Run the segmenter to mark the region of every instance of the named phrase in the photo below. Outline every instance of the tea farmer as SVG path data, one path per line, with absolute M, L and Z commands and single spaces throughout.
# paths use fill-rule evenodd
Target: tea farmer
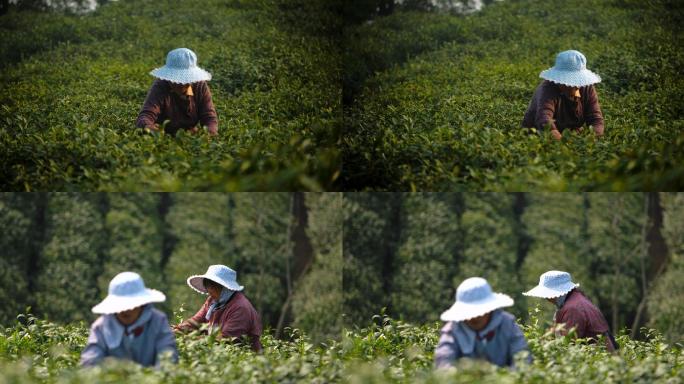
M 228 338 L 236 338 L 235 342 L 239 342 L 243 336 L 248 336 L 252 351 L 262 351 L 260 336 L 262 332 L 262 326 L 260 316 L 242 291 L 245 288 L 236 282 L 236 272 L 225 265 L 211 265 L 203 275 L 192 275 L 187 280 L 187 284 L 194 290 L 202 294 L 208 294 L 206 301 L 195 315 L 174 327 L 175 332 L 183 332 L 198 329 L 202 324 L 207 323 L 211 332 L 220 331 L 219 337 Z
M 144 366 L 155 366 L 159 364 L 159 356 L 164 353 L 169 353 L 175 363 L 179 359 L 174 335 L 169 325 L 166 315 L 162 312 L 154 308 L 152 303 L 165 301 L 165 295 L 159 291 L 146 288 L 142 278 L 135 272 L 121 272 L 111 280 L 107 297 L 101 302 L 92 308 L 93 313 L 102 314 L 91 326 L 87 343 L 81 355 L 80 364 L 86 366 L 98 365 L 105 357 L 111 357 L 131 360 Z
M 578 338 L 588 338 L 595 341 L 599 335 L 604 335 L 606 339 L 606 346 L 609 351 L 617 350 L 618 346 L 610 330 L 607 322 L 598 308 L 578 289 L 579 285 L 572 282 L 570 273 L 560 271 L 548 271 L 541 275 L 537 286 L 522 295 L 543 298 L 554 304 L 557 310 L 554 315 L 554 324 L 565 324 L 558 334 L 566 334 L 573 327 Z
M 184 129 L 195 134 L 198 130 L 197 125 L 206 126 L 210 135 L 216 135 L 218 131 L 217 115 L 214 107 L 210 90 L 207 81 L 211 79 L 211 74 L 197 66 L 197 58 L 194 52 L 186 48 L 178 48 L 169 52 L 166 59 L 166 65 L 150 72 L 156 79 L 148 93 L 136 122 L 137 127 L 157 131 L 163 126 L 164 121 L 169 121 L 165 128 L 166 132 L 174 136 L 179 129 Z
M 567 50 L 557 55 L 554 67 L 545 70 L 540 73 L 540 77 L 544 80 L 537 87 L 522 121 L 522 127 L 535 129 L 541 131 L 548 126 L 554 139 L 560 140 L 564 130 L 581 131 L 585 124 L 593 127 L 596 136 L 602 136 L 604 132 L 604 121 L 596 90 L 593 84 L 601 82 L 601 77 L 586 68 L 586 57 L 581 53 L 574 50 Z
M 464 280 L 458 287 L 456 293 L 456 301 L 448 310 L 441 314 L 441 320 L 446 322 L 441 331 L 441 335 L 434 355 L 436 368 L 450 367 L 460 358 L 470 358 L 486 360 L 498 366 L 514 366 L 514 355 L 522 351 L 528 351 L 527 342 L 513 315 L 500 308 L 513 306 L 514 300 L 503 293 L 493 293 L 491 287 L 485 279 L 478 277 L 474 277 Z M 531 361 L 531 355 L 528 355 L 527 361 Z

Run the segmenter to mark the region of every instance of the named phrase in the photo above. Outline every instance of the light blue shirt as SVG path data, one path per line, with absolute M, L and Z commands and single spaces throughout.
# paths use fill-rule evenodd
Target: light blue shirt
M 98 364 L 106 357 L 111 357 L 131 360 L 144 366 L 157 366 L 159 362 L 159 355 L 166 351 L 170 351 L 174 362 L 178 362 L 178 353 L 174 335 L 169 325 L 166 315 L 162 312 L 156 309 L 151 305 L 146 305 L 137 321 L 129 326 L 124 326 L 118 322 L 114 314 L 100 316 L 91 326 L 88 341 L 81 355 L 81 365 L 90 366 Z
M 499 366 L 514 366 L 514 355 L 519 352 L 528 350 L 528 346 L 522 331 L 515 321 L 514 315 L 499 309 L 493 312 L 490 321 L 484 329 L 478 332 L 474 331 L 463 322 L 447 322 L 441 331 L 441 336 L 434 354 L 435 366 L 439 368 L 452 366 L 456 360 L 465 357 L 476 359 L 483 359 Z M 528 361 L 531 361 L 531 355 L 528 355 Z

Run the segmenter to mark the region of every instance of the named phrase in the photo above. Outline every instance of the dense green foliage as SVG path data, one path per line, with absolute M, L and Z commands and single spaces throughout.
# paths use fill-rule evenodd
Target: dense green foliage
M 337 193 L 272 193 L 264 194 L 190 193 L 168 194 L 133 193 L 118 194 L 22 193 L 0 193 L 0 222 L 6 230 L 1 232 L 0 281 L 0 324 L 10 324 L 19 312 L 31 305 L 35 314 L 55 322 L 92 321 L 96 316 L 89 310 L 106 296 L 109 282 L 117 273 L 128 270 L 140 273 L 148 287 L 158 289 L 167 294 L 167 302 L 158 305 L 161 309 L 184 308 L 185 317 L 194 315 L 206 298 L 188 287 L 185 281 L 189 276 L 203 274 L 210 264 L 225 264 L 236 270 L 239 283 L 246 287 L 244 292 L 260 314 L 264 325 L 280 330 L 289 325 L 304 327 L 315 342 L 339 333 L 341 312 L 342 266 L 341 213 L 330 214 L 341 210 L 342 196 Z M 305 222 L 292 212 L 292 203 L 300 202 L 301 213 L 311 218 Z M 297 252 L 298 243 L 310 241 L 310 253 Z M 293 273 L 297 263 L 306 262 L 310 266 L 297 276 Z M 298 228 L 305 234 L 301 238 L 291 236 Z
M 361 325 L 385 306 L 390 316 L 414 323 L 434 322 L 453 303 L 455 288 L 467 277 L 478 276 L 486 278 L 495 291 L 509 294 L 516 302 L 510 311 L 524 320 L 529 308 L 543 301 L 521 295 L 536 284 L 541 274 L 549 270 L 569 271 L 581 288 L 601 310 L 614 331 L 628 327 L 636 338 L 642 325 L 654 326 L 672 342 L 682 342 L 681 322 L 677 320 L 684 309 L 680 299 L 682 274 L 681 247 L 684 230 L 681 193 L 510 193 L 420 193 L 346 193 L 344 225 L 344 311 L 348 325 Z M 553 306 L 544 302 L 542 308 L 545 318 L 551 319 Z
M 259 383 L 268 382 L 291 383 L 301 381 L 316 383 L 326 383 L 340 380 L 342 360 L 337 359 L 341 349 L 336 341 L 329 341 L 326 345 L 314 346 L 303 333 L 296 329 L 290 330 L 287 341 L 275 339 L 270 333 L 261 337 L 265 353 L 257 355 L 248 348 L 219 342 L 194 333 L 176 337 L 180 356 L 180 363 L 176 366 L 164 361 L 162 370 L 144 369 L 135 364 L 114 361 L 97 368 L 86 370 L 77 369 L 80 353 L 86 341 L 88 330 L 84 323 L 80 323 L 61 326 L 27 315 L 19 315 L 23 322 L 0 332 L 0 383 L 27 382 L 69 382 L 73 383 L 120 382 L 124 380 L 143 383 L 213 383 L 236 382 Z
M 370 327 L 345 330 L 340 340 L 314 346 L 300 330 L 291 330 L 289 340 L 276 340 L 270 334 L 263 337 L 264 353 L 258 356 L 246 348 L 188 335 L 177 338 L 181 359 L 177 366 L 164 363 L 160 370 L 143 369 L 135 365 L 113 361 L 95 369 L 77 369 L 80 351 L 85 343 L 87 331 L 83 323 L 61 326 L 26 315 L 19 315 L 21 322 L 0 331 L 0 383 L 30 382 L 67 383 L 88 383 L 129 381 L 147 383 L 216 383 L 220 382 L 273 383 L 309 382 L 314 383 L 342 382 L 355 383 L 383 383 L 387 382 L 418 383 L 476 382 L 491 383 L 604 382 L 608 383 L 631 382 L 680 382 L 684 377 L 684 354 L 680 345 L 668 346 L 656 332 L 650 331 L 647 341 L 634 341 L 623 335 L 617 337 L 622 347 L 618 354 L 611 355 L 599 347 L 573 342 L 568 338 L 555 338 L 552 334 L 544 332 L 544 323 L 538 320 L 539 312 L 533 312 L 530 323 L 523 326 L 534 360 L 530 366 L 519 362 L 517 370 L 498 369 L 486 363 L 464 360 L 452 371 L 433 371 L 432 356 L 438 338 L 440 323 L 431 323 L 419 326 L 376 315 Z
M 567 1 L 530 0 L 497 2 L 472 15 L 464 16 L 430 12 L 404 11 L 345 28 L 344 77 L 345 127 L 343 154 L 345 189 L 423 190 L 680 190 L 684 185 L 684 133 L 682 124 L 684 83 L 679 71 L 684 65 L 682 22 L 684 13 L 681 1 L 662 0 L 649 2 L 625 0 Z M 606 135 L 597 141 L 590 130 L 566 134 L 561 142 L 554 142 L 548 134 L 534 135 L 520 128 L 520 123 L 537 84 L 539 72 L 552 66 L 557 52 L 574 48 L 586 54 L 589 68 L 603 77 L 597 88 L 606 123 Z
M 321 1 L 205 1 L 202 5 L 174 0 L 158 1 L 113 1 L 84 16 L 12 10 L 0 18 L 0 185 L 3 190 L 309 190 L 331 189 L 340 172 L 340 157 L 336 146 L 341 119 L 339 48 L 335 37 L 340 25 L 334 5 Z M 219 136 L 210 140 L 206 133 L 168 137 L 164 135 L 143 135 L 133 125 L 153 79 L 148 71 L 163 65 L 168 50 L 186 46 L 198 54 L 198 65 L 212 73 L 213 79 L 209 82 L 219 118 Z
M 533 364 L 529 365 L 518 361 L 516 370 L 499 369 L 492 365 L 467 359 L 459 362 L 454 370 L 436 371 L 432 369 L 432 355 L 438 339 L 440 324 L 434 323 L 419 326 L 376 315 L 374 324 L 367 328 L 347 332 L 343 339 L 342 346 L 346 362 L 345 381 L 351 383 L 377 383 L 394 382 L 417 383 L 546 383 L 552 382 L 565 383 L 579 383 L 602 382 L 609 383 L 632 382 L 646 383 L 657 382 L 680 382 L 684 377 L 684 352 L 680 345 L 670 346 L 655 331 L 649 331 L 649 338 L 644 342 L 633 340 L 624 335 L 617 337 L 622 349 L 617 355 L 611 355 L 602 348 L 582 343 L 575 343 L 569 338 L 555 338 L 551 332 L 545 332 L 545 323 L 539 320 L 539 310 L 533 310 L 528 325 L 522 325 L 533 357 Z

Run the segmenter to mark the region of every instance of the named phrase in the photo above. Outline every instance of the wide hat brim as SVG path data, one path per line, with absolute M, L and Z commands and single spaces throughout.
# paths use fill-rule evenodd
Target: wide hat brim
M 555 83 L 573 87 L 583 87 L 601 82 L 600 76 L 593 72 L 587 69 L 576 71 L 572 71 L 560 70 L 553 67 L 541 72 L 539 76 L 541 78 Z
M 575 288 L 581 285 L 570 282 L 557 287 L 552 288 L 541 285 L 539 285 L 526 292 L 522 295 L 529 296 L 549 299 L 550 298 L 557 298 L 566 294 Z
M 175 83 L 182 84 L 189 84 L 201 81 L 209 81 L 212 77 L 210 73 L 198 67 L 193 67 L 186 69 L 180 69 L 165 66 L 153 70 L 149 73 L 155 77 Z
M 158 290 L 146 288 L 145 291 L 135 295 L 125 296 L 108 295 L 104 300 L 92 308 L 92 312 L 98 314 L 113 314 L 133 309 L 137 307 L 156 302 L 163 302 L 167 299 L 164 294 Z
M 196 275 L 190 276 L 187 280 L 187 284 L 194 290 L 202 294 L 208 294 L 208 292 L 204 286 L 203 281 L 206 278 L 215 282 L 231 290 L 236 291 L 241 291 L 245 288 L 234 281 L 227 281 L 220 278 L 216 276 L 204 274 L 205 275 Z
M 440 319 L 443 321 L 454 321 L 456 322 L 468 320 L 488 313 L 500 308 L 512 306 L 514 303 L 513 299 L 507 295 L 499 293 L 494 293 L 485 299 L 472 303 L 468 303 L 456 301 L 450 308 L 441 314 Z

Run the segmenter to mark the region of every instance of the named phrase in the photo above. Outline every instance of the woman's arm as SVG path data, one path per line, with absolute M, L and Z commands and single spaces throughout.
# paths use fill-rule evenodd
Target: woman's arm
M 199 99 L 197 104 L 200 123 L 202 126 L 206 126 L 210 135 L 216 135 L 218 132 L 218 125 L 217 114 L 213 102 L 211 92 L 207 83 L 203 82 L 198 88 L 199 94 Z
M 175 326 L 174 327 L 174 331 L 190 331 L 199 328 L 202 323 L 206 323 L 207 321 L 205 317 L 208 310 L 210 298 L 207 298 L 202 306 L 198 312 L 190 318 Z
M 598 99 L 597 93 L 594 86 L 590 86 L 587 91 L 587 103 L 585 109 L 585 120 L 587 124 L 593 126 L 594 131 L 597 136 L 602 136 L 604 132 L 604 120 L 603 116 Z
M 445 368 L 452 367 L 455 361 L 459 356 L 458 349 L 458 345 L 453 334 L 452 329 L 453 324 L 449 323 L 442 328 L 440 338 L 434 353 L 435 368 Z
M 155 80 L 147 95 L 141 110 L 136 121 L 136 126 L 139 128 L 146 128 L 154 130 L 159 129 L 156 123 L 158 117 L 161 112 L 161 110 L 164 94 L 162 80 Z
M 81 354 L 80 363 L 83 366 L 94 366 L 101 362 L 104 357 L 106 357 L 106 346 L 103 338 L 95 324 L 94 323 L 91 327 L 87 343 Z
M 158 366 L 160 362 L 159 356 L 166 352 L 171 352 L 171 358 L 174 363 L 178 363 L 178 353 L 175 338 L 173 333 L 169 325 L 167 317 L 163 315 L 163 318 L 159 319 L 159 334 L 155 341 L 155 351 L 157 355 L 156 358 L 155 365 Z

